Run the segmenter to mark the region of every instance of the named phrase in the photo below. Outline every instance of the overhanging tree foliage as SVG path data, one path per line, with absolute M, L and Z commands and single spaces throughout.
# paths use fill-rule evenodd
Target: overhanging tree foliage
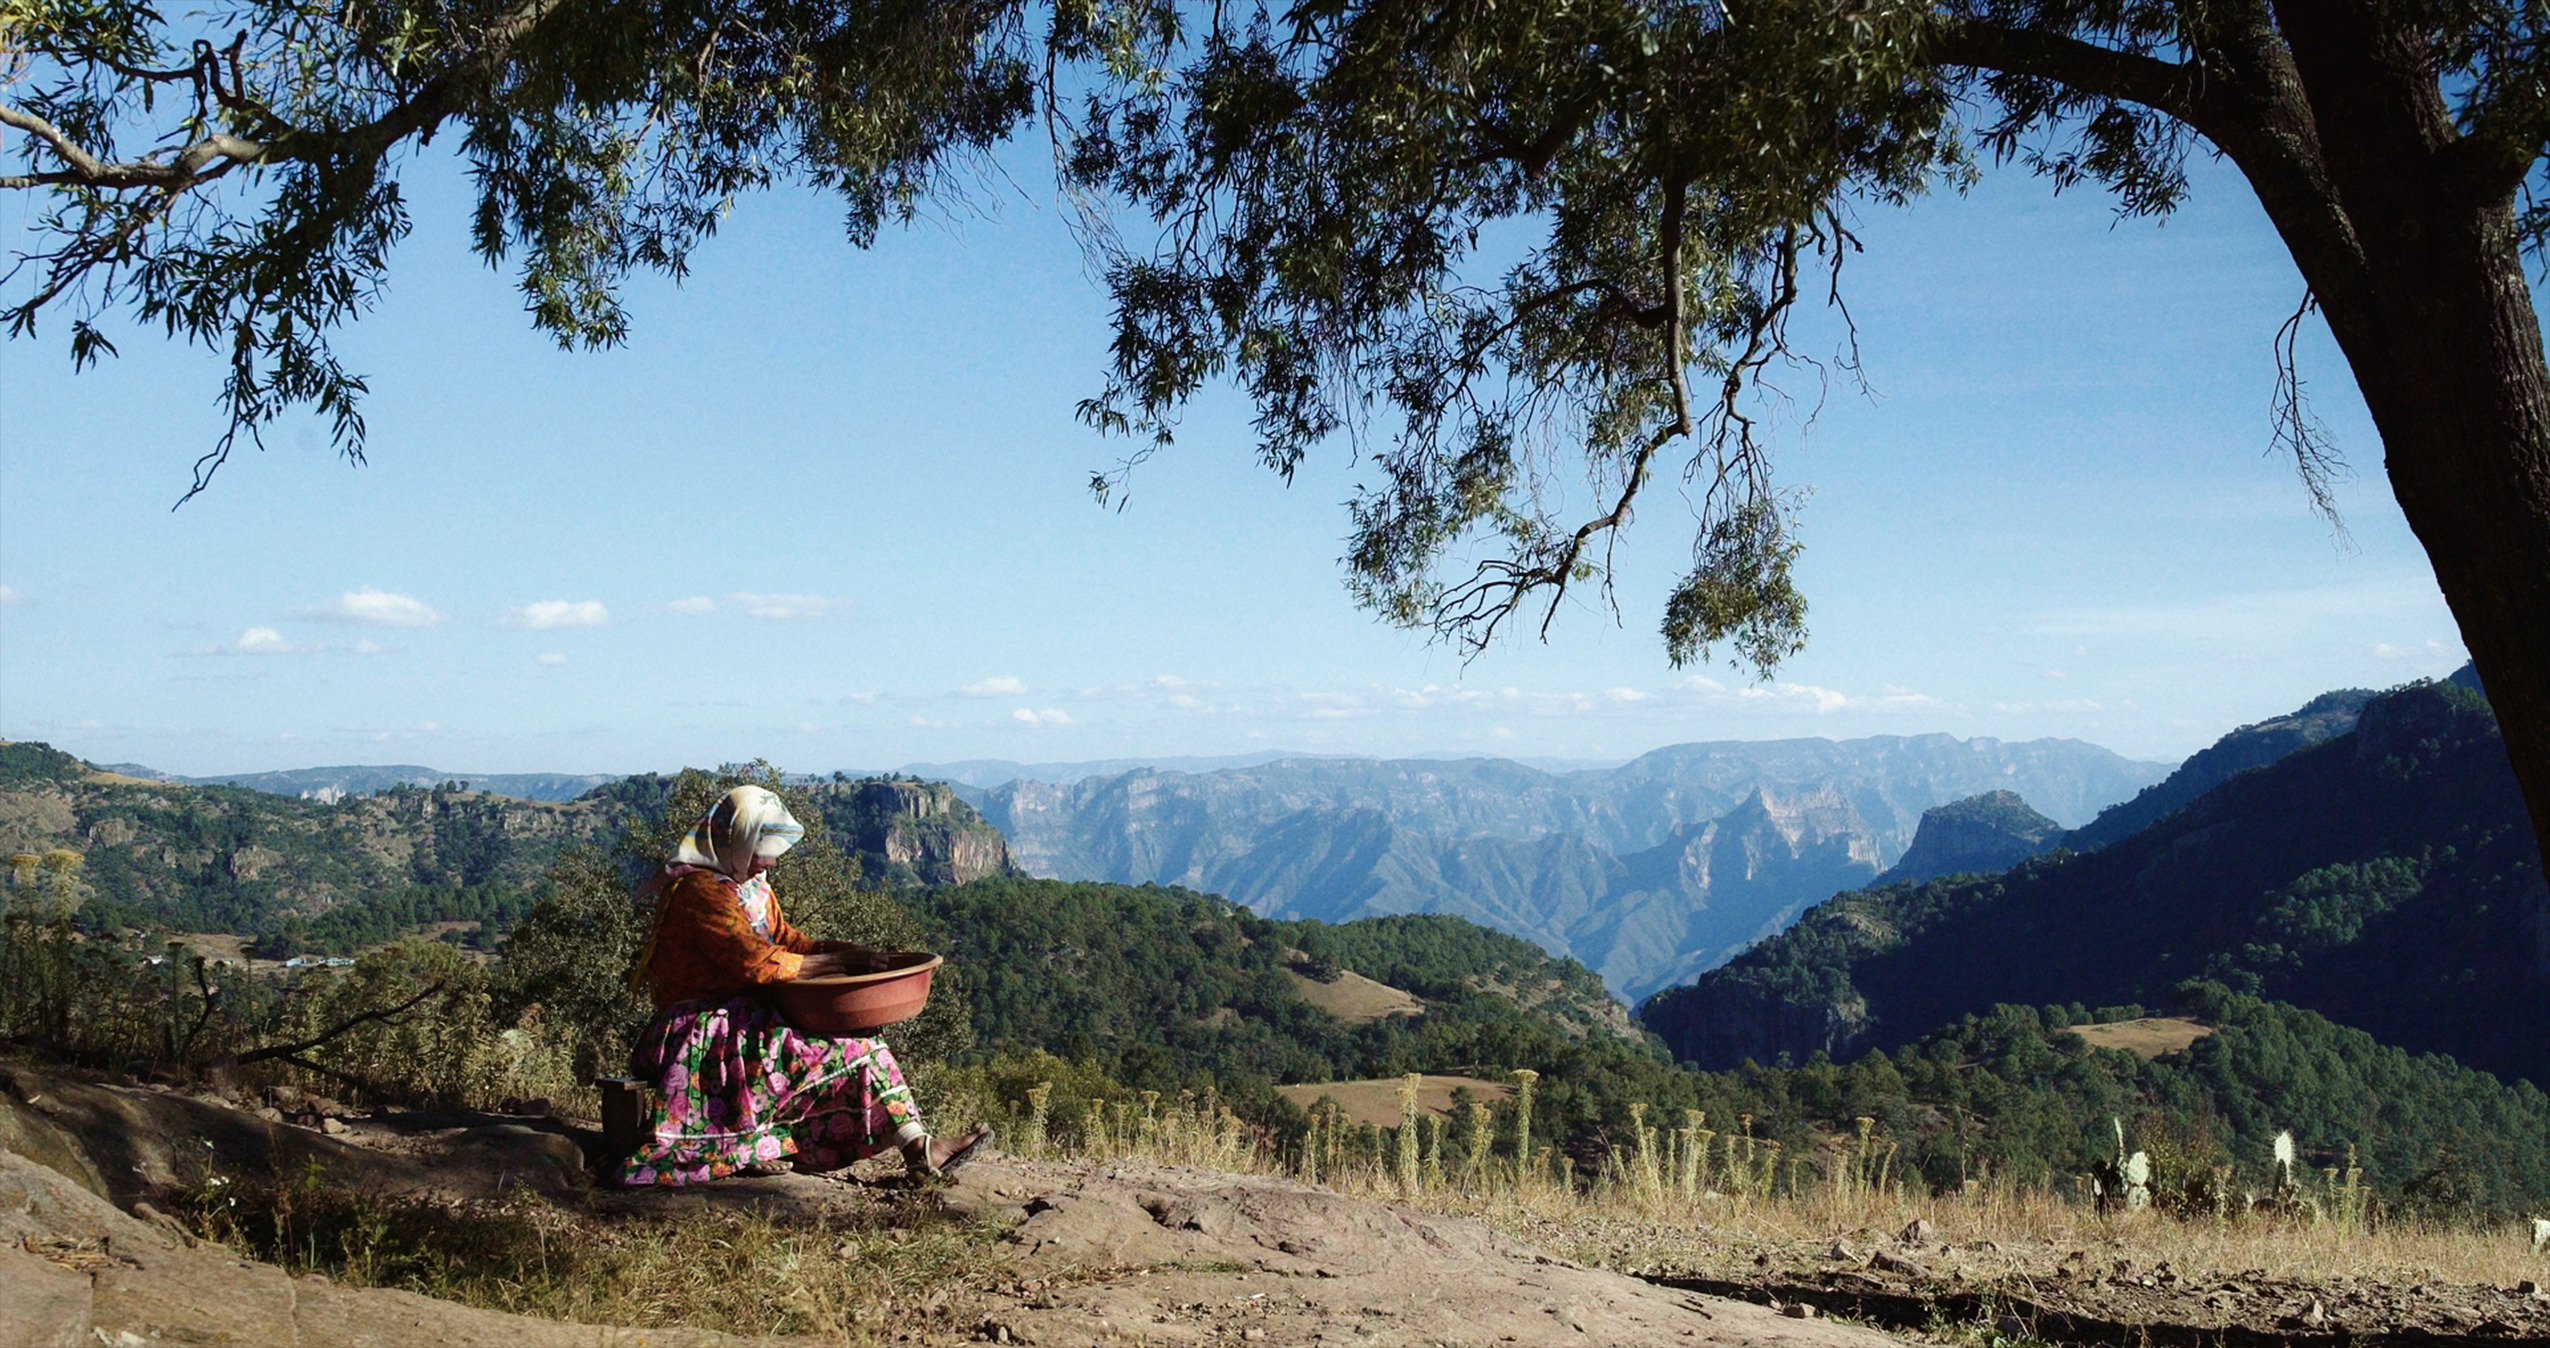
M 2550 381 L 2522 266 L 2550 236 L 2539 187 L 2550 114 L 2543 0 L 1723 0 L 1455 5 L 1356 0 L 1182 8 L 1169 0 L 1063 0 L 1041 17 L 1018 3 L 673 3 L 226 4 L 176 23 L 131 0 L 0 0 L 21 65 L 0 120 L 21 132 L 26 170 L 0 185 L 53 194 L 12 324 L 66 310 L 75 361 L 109 350 L 94 320 L 115 308 L 229 352 L 231 430 L 197 474 L 287 407 L 315 403 L 360 454 L 359 381 L 328 354 L 325 333 L 367 305 L 406 221 L 396 182 L 403 152 L 450 124 L 478 181 L 477 246 L 492 259 L 519 251 L 530 312 L 563 342 L 610 343 L 624 330 L 612 287 L 633 266 L 676 270 L 736 194 L 788 178 L 843 190 L 860 242 L 1042 107 L 1108 264 L 1119 317 L 1108 383 L 1083 414 L 1151 452 L 1206 380 L 1232 378 L 1256 401 L 1263 458 L 1280 473 L 1337 432 L 1371 433 L 1381 480 L 1356 502 L 1349 584 L 1383 617 L 1476 648 L 1516 618 L 1541 624 L 1583 586 L 1608 596 L 1610 548 L 1643 502 L 1678 485 L 1696 509 L 1693 567 L 1661 607 L 1667 654 L 1678 663 L 1721 649 L 1765 672 L 1804 641 L 1806 605 L 1791 581 L 1796 500 L 1774 477 L 1766 426 L 1795 306 L 1841 300 L 1854 215 L 2001 162 L 2110 188 L 2127 214 L 2164 214 L 2183 198 L 2188 153 L 2222 154 L 2247 176 L 2303 275 L 2302 308 L 2325 314 L 2382 434 L 2391 480 L 2492 695 L 2539 835 L 2550 839 Z M 2336 463 L 2288 377 L 2276 429 L 2318 505 Z M 1106 228 L 1121 205 L 1157 228 L 1126 242 Z M 1532 240 L 1494 277 L 1481 240 Z

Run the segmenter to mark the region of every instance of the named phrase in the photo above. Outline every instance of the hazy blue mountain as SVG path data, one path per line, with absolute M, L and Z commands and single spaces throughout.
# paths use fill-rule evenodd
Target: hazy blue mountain
M 2166 773 L 2166 766 L 2134 762 L 2078 740 L 2002 741 L 1932 736 L 1673 745 L 1614 768 L 1551 772 L 1508 760 L 1293 758 L 1199 774 L 1149 768 L 1070 782 L 1014 781 L 983 792 L 978 804 L 1029 873 L 1056 878 L 1175 884 L 1225 894 L 1269 916 L 1340 921 L 1392 913 L 1449 912 L 1525 937 L 1598 970 L 1615 992 L 1630 998 L 1711 967 L 1837 890 L 1866 884 L 1910 845 L 1925 809 L 1990 790 L 2015 790 L 2062 822 L 2080 822 Z
M 1917 881 L 1950 874 L 1999 872 L 2061 843 L 2066 834 L 2059 824 L 2034 810 L 2013 791 L 1995 791 L 1934 807 L 1924 813 L 1912 845 L 1878 882 Z
M 1023 779 L 1066 784 L 1097 776 L 1112 776 L 1143 769 L 1192 772 L 1255 766 L 1296 755 L 1281 751 L 1262 751 L 1240 755 L 1125 758 L 1070 762 L 1026 763 L 1001 759 L 975 759 L 938 763 L 911 763 L 896 770 L 903 775 L 947 781 L 974 794 Z

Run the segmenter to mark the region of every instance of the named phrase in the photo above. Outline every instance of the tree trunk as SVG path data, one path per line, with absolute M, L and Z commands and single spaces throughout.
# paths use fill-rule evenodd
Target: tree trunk
M 2513 240 L 2512 211 L 2500 208 L 2478 221 L 2465 247 L 2437 248 L 2423 260 L 2375 268 L 2375 315 L 2351 337 L 2339 336 L 2383 438 L 2389 478 L 2407 520 L 2423 545 L 2503 730 L 2507 750 L 2544 853 L 2550 855 L 2550 369 Z
M 2550 366 L 2525 279 L 2512 206 L 2516 182 L 2478 170 L 2446 107 L 2422 33 L 2367 0 L 2278 3 L 2275 10 L 2300 88 L 2275 91 L 2314 131 L 2328 193 L 2350 227 L 2349 258 L 2334 257 L 2328 233 L 2268 204 L 2352 368 L 2382 440 L 2393 491 L 2426 552 L 2499 720 L 2537 839 L 2550 855 Z

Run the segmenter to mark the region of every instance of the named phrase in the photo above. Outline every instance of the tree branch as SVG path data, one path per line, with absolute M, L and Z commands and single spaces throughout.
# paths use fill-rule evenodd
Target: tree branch
M 0 122 L 43 140 L 69 167 L 66 172 L 0 176 L 0 190 L 74 184 L 105 189 L 155 188 L 182 193 L 237 164 L 374 159 L 405 138 L 430 132 L 459 109 L 467 96 L 493 77 L 518 44 L 565 0 L 524 0 L 489 27 L 478 50 L 372 120 L 343 131 L 325 133 L 286 129 L 262 141 L 215 132 L 183 148 L 171 159 L 104 162 L 37 114 L 0 103 Z M 247 111 L 281 127 L 280 119 L 238 91 L 221 92 L 213 82 L 224 106 Z M 236 82 L 237 46 L 230 54 Z
M 444 990 L 445 984 L 436 983 L 394 1007 L 372 1009 L 357 1014 L 305 1041 L 263 1047 L 238 1055 L 236 1065 L 244 1066 L 255 1062 L 276 1059 L 294 1060 L 299 1055 L 324 1044 L 365 1023 L 388 1022 Z
M 2263 5 L 2252 0 L 2220 11 L 2201 67 L 2103 47 L 2061 33 L 2016 29 L 1969 20 L 1943 22 L 1930 49 L 1938 63 L 1991 73 L 2050 81 L 2090 96 L 2133 102 L 2180 120 L 2230 156 L 2249 181 L 2332 320 L 2346 323 L 2357 313 L 2367 283 L 2360 240 L 2331 182 L 2317 123 L 2290 50 Z
M 1971 20 L 1951 20 L 1942 24 L 1932 40 L 1931 55 L 1941 64 L 2051 81 L 2086 94 L 2137 103 L 2180 119 L 2209 137 L 2214 133 L 2198 119 L 2195 68 L 2142 54 L 2103 47 L 2058 33 L 2012 28 Z

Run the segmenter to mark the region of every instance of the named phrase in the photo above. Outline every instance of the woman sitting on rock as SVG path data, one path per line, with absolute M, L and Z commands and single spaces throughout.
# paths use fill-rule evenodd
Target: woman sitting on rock
M 970 1155 L 990 1134 L 984 1128 L 959 1141 L 932 1140 L 891 1050 L 879 1039 L 821 1037 L 794 1029 L 759 992 L 768 985 L 804 977 L 878 972 L 887 967 L 885 952 L 846 942 L 812 940 L 786 923 L 765 872 L 804 832 L 773 791 L 747 784 L 731 791 L 696 824 L 667 865 L 638 892 L 656 898 L 652 931 L 633 980 L 643 980 L 658 1010 L 632 1053 L 633 1075 L 654 1083 L 663 1103 L 646 1137 L 619 1171 L 623 1185 L 684 1185 L 740 1173 L 772 1173 L 790 1159 L 799 1171 L 827 1171 L 899 1146 L 908 1172 L 917 1178 L 942 1173 Z

